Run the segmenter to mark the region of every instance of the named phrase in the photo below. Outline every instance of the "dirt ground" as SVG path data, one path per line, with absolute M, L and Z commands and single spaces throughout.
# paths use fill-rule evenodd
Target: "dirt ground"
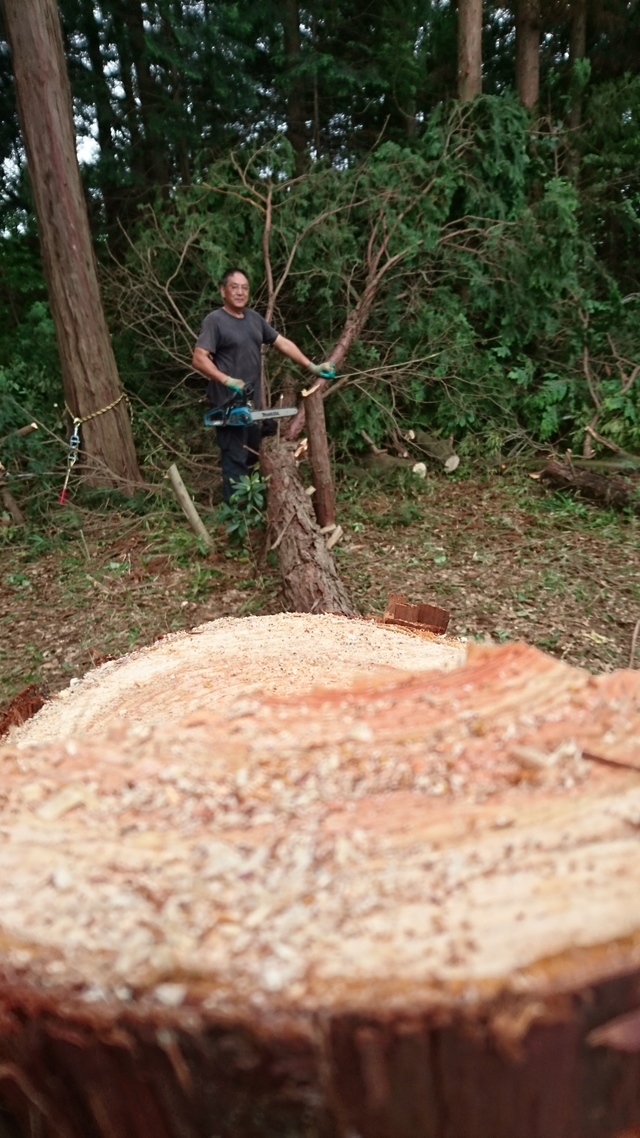
M 640 532 L 637 520 L 544 491 L 524 473 L 447 476 L 431 473 L 424 482 L 408 474 L 384 483 L 374 476 L 359 477 L 344 471 L 339 474 L 339 519 L 346 533 L 337 550 L 338 566 L 363 616 L 383 612 L 388 592 L 405 592 L 411 601 L 434 602 L 451 610 L 451 635 L 502 642 L 521 638 L 567 661 L 599 672 L 629 666 L 634 629 L 640 616 Z M 0 528 L 0 712 L 14 695 L 32 682 L 52 694 L 99 664 L 166 635 L 220 617 L 281 612 L 275 554 L 264 555 L 264 543 L 257 539 L 251 553 L 230 550 L 223 530 L 213 528 L 211 512 L 204 515 L 215 537 L 215 550 L 204 554 L 177 509 L 167 504 L 138 512 L 115 509 L 88 510 L 76 502 L 66 507 L 43 527 Z

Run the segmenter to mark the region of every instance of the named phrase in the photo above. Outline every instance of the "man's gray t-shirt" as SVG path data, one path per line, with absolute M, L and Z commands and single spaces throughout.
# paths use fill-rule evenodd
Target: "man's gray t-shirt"
M 241 318 L 230 315 L 222 307 L 214 310 L 205 317 L 195 345 L 209 352 L 216 366 L 226 375 L 244 380 L 248 394 L 257 410 L 262 407 L 261 361 L 261 348 L 263 344 L 273 344 L 279 333 L 253 309 L 245 308 Z M 207 395 L 212 406 L 217 407 L 228 402 L 234 394 L 222 384 L 212 379 L 207 385 Z

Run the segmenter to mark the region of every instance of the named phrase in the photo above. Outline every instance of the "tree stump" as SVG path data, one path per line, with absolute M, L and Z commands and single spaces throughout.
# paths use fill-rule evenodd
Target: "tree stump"
M 261 467 L 263 474 L 269 477 L 267 522 L 271 550 L 277 550 L 285 605 L 288 609 L 299 612 L 321 613 L 332 612 L 354 617 L 357 612 L 337 571 L 334 558 L 316 521 L 312 505 L 298 474 L 294 455 L 295 447 L 292 443 L 281 443 L 276 439 L 265 440 L 261 452 Z
M 48 1138 L 348 1138 L 617 1138 L 640 1122 L 640 837 L 640 674 L 625 671 L 596 678 L 522 645 L 474 648 L 466 664 L 455 671 L 382 674 L 348 688 L 259 697 L 220 714 L 192 711 L 179 722 L 114 725 L 107 735 L 0 748 L 0 1133 Z

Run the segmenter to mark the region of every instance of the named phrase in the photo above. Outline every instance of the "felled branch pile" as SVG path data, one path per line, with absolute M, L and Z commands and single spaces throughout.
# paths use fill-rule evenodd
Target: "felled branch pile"
M 640 674 L 629 672 L 595 678 L 521 645 L 475 649 L 467 665 L 451 673 L 384 674 L 352 688 L 254 699 L 221 712 L 197 711 L 170 725 L 124 724 L 106 736 L 0 749 L 0 1102 L 21 1133 L 49 1138 L 259 1138 L 286 1134 L 298 1138 L 579 1138 L 611 1138 L 640 1123 L 637 993 L 640 985 L 640 756 Z

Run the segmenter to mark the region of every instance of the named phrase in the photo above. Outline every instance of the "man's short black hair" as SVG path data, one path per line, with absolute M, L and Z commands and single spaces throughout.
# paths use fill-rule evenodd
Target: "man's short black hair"
M 225 287 L 229 281 L 230 277 L 237 273 L 243 274 L 249 283 L 249 277 L 245 270 L 239 267 L 230 267 L 225 271 L 220 280 L 220 287 Z

